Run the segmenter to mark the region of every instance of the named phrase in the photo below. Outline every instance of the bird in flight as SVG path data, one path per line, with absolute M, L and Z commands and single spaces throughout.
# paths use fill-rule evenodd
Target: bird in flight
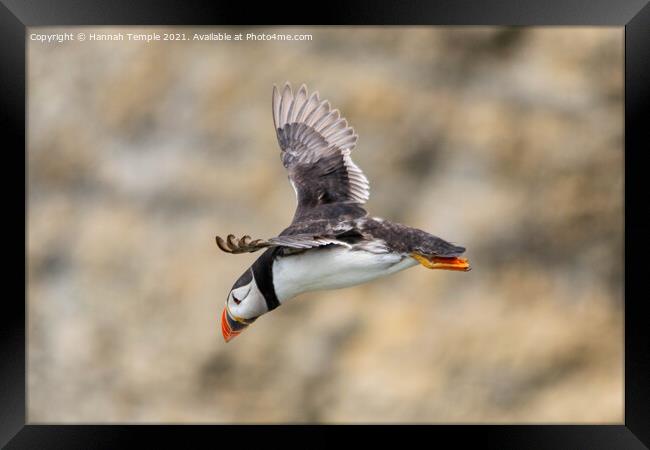
M 280 92 L 274 84 L 272 98 L 273 119 L 283 163 L 297 198 L 297 207 L 291 224 L 276 237 L 254 240 L 248 235 L 238 238 L 231 234 L 226 239 L 216 236 L 216 243 L 221 250 L 235 254 L 267 249 L 235 282 L 228 296 L 221 317 L 222 334 L 226 342 L 237 336 L 259 317 L 304 292 L 353 286 L 406 269 L 419 264 L 429 269 L 470 271 L 468 260 L 460 257 L 465 249 L 424 231 L 368 215 L 362 205 L 369 199 L 369 184 L 367 178 L 350 156 L 358 137 L 337 109 L 332 109 L 328 101 L 320 99 L 317 91 L 309 95 L 304 84 L 295 93 L 287 82 Z

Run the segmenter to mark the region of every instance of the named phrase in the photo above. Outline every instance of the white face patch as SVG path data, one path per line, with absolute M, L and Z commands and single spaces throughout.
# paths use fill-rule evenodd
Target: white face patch
M 267 312 L 266 300 L 258 288 L 254 277 L 252 277 L 250 283 L 233 289 L 228 296 L 227 305 L 231 315 L 239 318 L 248 319 L 255 318 Z

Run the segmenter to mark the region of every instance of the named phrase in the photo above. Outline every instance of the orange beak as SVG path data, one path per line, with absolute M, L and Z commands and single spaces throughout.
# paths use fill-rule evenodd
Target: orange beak
M 221 317 L 221 327 L 223 336 L 226 343 L 241 333 L 249 324 L 235 318 L 229 313 L 227 306 L 223 310 Z
M 464 258 L 454 257 L 426 257 L 417 253 L 412 253 L 411 256 L 419 262 L 423 266 L 430 269 L 439 269 L 459 271 L 469 271 L 471 268 L 468 260 Z

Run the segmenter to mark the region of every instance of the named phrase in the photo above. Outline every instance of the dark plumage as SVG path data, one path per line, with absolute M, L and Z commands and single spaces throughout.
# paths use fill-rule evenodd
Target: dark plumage
M 223 240 L 217 239 L 220 247 L 226 251 L 252 251 L 271 246 L 282 246 L 294 253 L 298 249 L 304 249 L 337 244 L 336 240 L 353 244 L 361 244 L 365 241 L 384 240 L 388 249 L 402 253 L 419 252 L 426 256 L 458 256 L 464 252 L 464 248 L 452 244 L 421 230 L 379 219 L 369 217 L 362 205 L 369 197 L 369 184 L 367 178 L 351 159 L 350 154 L 358 138 L 353 129 L 336 109 L 331 111 L 329 102 L 320 100 L 317 91 L 309 97 L 304 84 L 294 96 L 288 83 L 280 93 L 274 86 L 272 107 L 278 142 L 281 148 L 282 161 L 289 174 L 289 178 L 295 189 L 298 204 L 291 225 L 275 238 L 253 241 L 248 238 L 238 242 L 229 238 L 230 246 L 223 245 Z

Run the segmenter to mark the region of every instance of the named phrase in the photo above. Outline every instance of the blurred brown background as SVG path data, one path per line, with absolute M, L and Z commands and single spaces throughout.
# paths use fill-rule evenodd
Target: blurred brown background
M 622 291 L 623 259 L 622 28 L 364 28 L 102 28 L 33 29 L 29 32 L 226 32 L 312 33 L 312 42 L 29 42 L 28 255 L 28 413 L 30 422 L 451 422 L 620 423 L 623 419 L 623 346 Z M 474 270 L 468 273 L 432 271 L 419 267 L 368 284 L 343 290 L 306 294 L 262 318 L 227 346 L 223 341 L 218 318 L 231 285 L 258 254 L 228 256 L 217 249 L 213 235 L 231 233 L 270 238 L 290 222 L 296 201 L 280 161 L 271 116 L 271 87 L 287 80 L 316 89 L 342 111 L 361 136 L 353 157 L 371 181 L 370 214 L 418 227 L 465 246 Z

